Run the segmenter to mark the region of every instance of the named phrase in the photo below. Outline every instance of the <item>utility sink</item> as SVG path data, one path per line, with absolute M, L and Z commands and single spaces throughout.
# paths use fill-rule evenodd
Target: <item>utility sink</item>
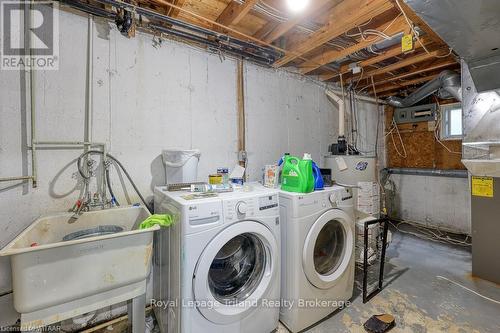
M 153 233 L 159 226 L 141 230 L 137 229 L 139 224 L 150 215 L 144 207 L 129 206 L 96 211 L 85 212 L 78 216 L 68 213 L 53 214 L 39 218 L 0 251 L 0 256 L 11 256 L 14 306 L 21 315 L 21 325 L 24 330 L 31 330 L 70 318 L 145 294 L 147 277 L 150 271 L 153 240 Z

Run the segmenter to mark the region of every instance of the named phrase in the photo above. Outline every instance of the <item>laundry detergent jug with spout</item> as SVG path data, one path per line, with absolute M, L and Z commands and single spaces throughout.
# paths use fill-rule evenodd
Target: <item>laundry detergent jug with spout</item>
M 320 168 L 319 168 L 317 164 L 313 161 L 312 164 L 313 173 L 314 181 L 314 190 L 320 190 L 324 189 L 324 183 Z
M 307 158 L 302 160 L 294 156 L 284 155 L 282 174 L 281 178 L 281 189 L 285 191 L 303 193 L 308 193 L 313 191 L 314 187 L 314 179 L 312 169 L 312 160 Z

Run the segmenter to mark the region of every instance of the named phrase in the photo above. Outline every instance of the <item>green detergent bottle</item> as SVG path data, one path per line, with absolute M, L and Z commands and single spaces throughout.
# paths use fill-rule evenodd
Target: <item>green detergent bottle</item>
M 314 180 L 312 168 L 312 161 L 309 154 L 305 154 L 302 160 L 294 156 L 286 155 L 284 157 L 281 184 L 281 189 L 289 192 L 308 193 L 313 191 L 314 187 Z

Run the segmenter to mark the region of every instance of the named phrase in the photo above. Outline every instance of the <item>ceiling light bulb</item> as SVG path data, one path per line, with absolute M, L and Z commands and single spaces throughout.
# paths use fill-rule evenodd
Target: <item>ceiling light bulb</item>
M 305 9 L 309 3 L 309 0 L 286 0 L 289 10 L 293 12 L 299 12 Z

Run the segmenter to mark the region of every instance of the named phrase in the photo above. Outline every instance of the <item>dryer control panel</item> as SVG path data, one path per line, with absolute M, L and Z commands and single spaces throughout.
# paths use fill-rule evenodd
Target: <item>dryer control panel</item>
M 341 208 L 345 206 L 352 206 L 353 199 L 352 190 L 351 188 L 344 188 L 341 190 L 335 191 L 330 193 L 328 199 L 332 206 L 336 208 Z
M 241 220 L 247 218 L 256 218 L 258 217 L 275 215 L 279 214 L 278 209 L 278 194 L 270 195 L 241 198 L 237 198 L 229 200 L 224 200 L 223 203 L 224 215 L 226 222 L 232 222 L 236 220 Z

